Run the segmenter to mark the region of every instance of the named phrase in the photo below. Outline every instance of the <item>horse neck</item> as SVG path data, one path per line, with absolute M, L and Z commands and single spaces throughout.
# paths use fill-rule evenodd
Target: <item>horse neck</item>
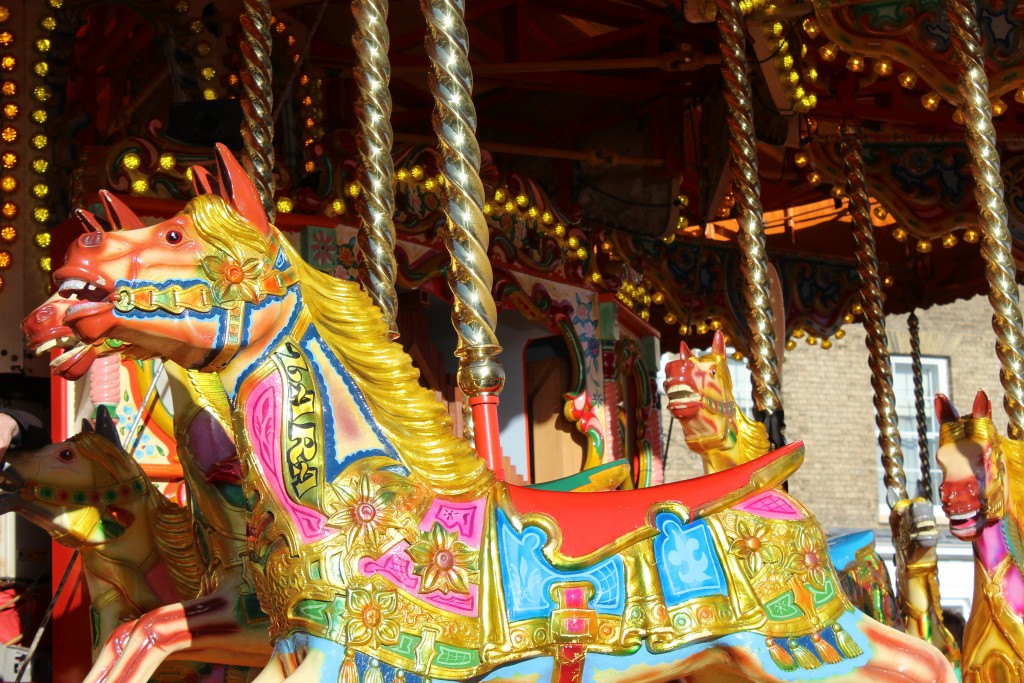
M 246 318 L 243 322 L 249 330 L 249 343 L 238 351 L 228 364 L 218 372 L 228 396 L 233 399 L 240 385 L 259 364 L 260 360 L 284 337 L 294 330 L 302 314 L 308 315 L 299 293 L 298 286 L 293 286 L 276 304 L 260 306 L 247 306 Z
M 701 454 L 706 474 L 718 472 L 737 466 L 767 453 L 770 447 L 764 426 L 748 417 L 736 406 L 734 415 L 725 417 L 722 428 L 723 432 L 718 435 L 722 445 L 702 448 L 698 445 L 690 446 Z

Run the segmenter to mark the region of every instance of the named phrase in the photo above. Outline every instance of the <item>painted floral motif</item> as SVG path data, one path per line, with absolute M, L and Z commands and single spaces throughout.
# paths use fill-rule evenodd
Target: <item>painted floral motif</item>
M 769 542 L 769 526 L 762 524 L 754 523 L 748 524 L 743 518 L 736 521 L 736 532 L 729 549 L 730 553 L 745 560 L 749 574 L 752 576 L 757 574 L 765 564 L 776 564 L 782 560 L 782 552 L 777 545 Z
M 358 279 L 358 264 L 356 254 L 356 246 L 357 238 L 354 236 L 347 241 L 338 245 L 338 276 L 353 280 Z
M 802 576 L 816 588 L 821 589 L 825 587 L 827 559 L 823 557 L 823 543 L 819 542 L 804 528 L 798 532 L 794 550 L 786 557 L 784 568 L 796 576 Z
M 322 269 L 330 266 L 334 264 L 337 251 L 336 239 L 333 230 L 318 230 L 312 233 L 310 256 L 312 265 Z
M 469 572 L 477 569 L 477 554 L 458 538 L 458 533 L 447 531 L 436 521 L 430 531 L 423 533 L 419 541 L 406 550 L 415 564 L 413 573 L 421 577 L 420 593 L 439 591 L 446 594 L 450 592 L 469 593 Z
M 399 624 L 395 616 L 398 604 L 397 592 L 384 590 L 371 592 L 367 589 L 349 589 L 347 599 L 347 642 L 351 645 L 359 645 L 370 644 L 372 648 L 381 645 L 393 645 L 398 643 L 400 632 Z
M 375 554 L 381 542 L 382 531 L 396 526 L 396 522 L 385 492 L 373 484 L 368 474 L 362 474 L 357 487 L 337 483 L 332 486 L 341 500 L 337 510 L 327 521 L 327 526 L 345 530 L 347 545 L 352 549 L 363 545 L 369 553 Z
M 261 292 L 261 282 L 264 277 L 267 265 L 265 261 L 257 258 L 250 258 L 240 262 L 229 255 L 208 255 L 202 259 L 201 266 L 208 280 L 214 284 L 214 294 L 219 301 L 244 301 L 255 302 L 259 300 Z

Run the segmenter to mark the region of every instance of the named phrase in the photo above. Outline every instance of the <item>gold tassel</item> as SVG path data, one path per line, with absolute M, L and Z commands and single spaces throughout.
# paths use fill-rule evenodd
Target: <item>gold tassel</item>
M 788 642 L 789 647 L 793 654 L 798 664 L 805 669 L 816 669 L 820 667 L 821 663 L 811 651 L 802 646 L 796 638 L 790 638 Z
M 400 669 L 396 669 L 395 677 L 394 679 L 394 683 L 406 683 L 406 678 L 404 670 Z
M 767 637 L 766 642 L 771 658 L 778 668 L 784 671 L 790 672 L 795 670 L 799 667 L 788 652 L 772 638 Z
M 371 659 L 370 665 L 364 673 L 362 680 L 362 683 L 384 683 L 383 675 L 379 668 L 378 661 L 375 659 Z
M 339 683 L 359 683 L 359 676 L 355 661 L 353 650 L 347 648 L 345 658 L 339 672 Z
M 839 649 L 846 658 L 851 659 L 861 656 L 863 652 L 852 636 L 843 629 L 840 624 L 837 623 L 832 626 Z
M 823 639 L 820 633 L 813 633 L 811 638 L 818 655 L 825 664 L 836 664 L 841 662 L 842 658 L 839 653 L 835 650 L 829 642 Z

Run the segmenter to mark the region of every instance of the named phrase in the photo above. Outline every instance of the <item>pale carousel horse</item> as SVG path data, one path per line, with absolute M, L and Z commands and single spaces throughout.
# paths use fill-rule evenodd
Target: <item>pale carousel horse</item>
M 1000 437 L 991 418 L 991 405 L 984 392 L 978 391 L 971 414 L 959 418 L 947 398 L 941 394 L 936 397 L 936 413 L 940 422 L 939 448 L 935 456 L 944 474 L 941 490 L 942 507 L 949 520 L 950 532 L 959 539 L 973 543 L 975 564 L 974 599 L 964 635 L 962 668 L 965 683 L 1024 681 L 1024 541 L 1021 534 L 1019 517 L 1024 507 L 1024 442 Z
M 118 627 L 161 605 L 193 597 L 200 592 L 203 571 L 193 539 L 191 514 L 159 493 L 134 459 L 120 447 L 115 426 L 104 406 L 98 412 L 95 432 L 86 420 L 82 432 L 68 440 L 33 451 L 8 451 L 3 458 L 3 491 L 0 495 L 0 512 L 14 511 L 48 532 L 59 544 L 80 550 L 89 595 L 94 655 Z M 191 662 L 167 662 L 155 674 L 157 680 L 245 681 L 247 671 Z
M 937 580 L 937 530 L 930 502 L 920 499 L 899 502 L 890 519 L 897 553 L 898 606 L 894 602 L 887 572 L 874 547 L 872 532 L 857 532 L 830 539 L 829 544 L 834 564 L 840 571 L 849 595 L 859 607 L 874 618 L 926 640 L 942 650 L 955 666 L 961 658 L 955 639 L 942 622 Z M 683 342 L 680 347 L 680 358 L 667 363 L 665 387 L 669 410 L 682 426 L 688 447 L 702 458 L 706 473 L 721 471 L 759 457 L 769 451 L 769 437 L 763 425 L 744 414 L 735 402 L 724 337 L 719 330 L 714 336 L 710 353 L 696 357 Z
M 571 493 L 542 491 L 499 483 L 466 441 L 452 435 L 447 413 L 431 392 L 420 387 L 408 356 L 391 340 L 376 308 L 357 284 L 339 281 L 308 266 L 265 216 L 254 187 L 230 152 L 218 144 L 219 190 L 196 197 L 175 217 L 149 227 L 80 237 L 55 277 L 61 295 L 80 298 L 63 319 L 86 344 L 113 337 L 189 368 L 219 373 L 233 407 L 252 530 L 251 561 L 261 604 L 270 616 L 275 655 L 258 681 L 506 680 L 767 681 L 793 680 L 892 681 L 953 681 L 950 664 L 930 645 L 877 623 L 852 607 L 838 588 L 820 527 L 799 503 L 773 488 L 800 466 L 802 445 L 793 444 L 730 470 L 687 482 L 626 492 Z M 149 660 L 128 673 L 115 666 L 106 680 L 141 680 L 152 668 Z M 216 647 L 217 633 L 193 637 Z
M 201 566 L 202 585 L 199 594 L 183 601 L 180 597 L 152 605 L 133 619 L 122 623 L 96 660 L 94 672 L 109 670 L 125 651 L 137 654 L 161 646 L 163 655 L 173 654 L 204 662 L 262 668 L 272 653 L 266 633 L 269 620 L 259 607 L 247 566 L 247 528 L 239 462 L 232 438 L 230 410 L 216 376 L 188 372 L 170 362 L 165 365 L 173 407 L 177 455 L 185 477 Z M 97 356 L 120 352 L 130 354 L 132 346 L 118 342 L 84 345 L 61 322 L 68 307 L 75 303 L 56 294 L 27 316 L 23 326 L 28 347 L 38 353 L 55 348 L 67 348 L 51 362 L 52 372 L 72 381 L 83 376 Z M 204 630 L 224 633 L 222 648 L 200 648 L 190 642 L 190 633 Z M 123 214 L 123 205 L 114 197 L 103 194 L 110 215 Z M 172 627 L 187 619 L 192 628 L 174 633 Z

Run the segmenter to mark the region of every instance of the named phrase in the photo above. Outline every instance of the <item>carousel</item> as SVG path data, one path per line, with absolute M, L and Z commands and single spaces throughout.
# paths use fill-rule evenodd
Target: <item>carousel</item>
M 11 324 L 0 327 L 0 367 L 6 378 L 52 376 L 44 400 L 53 443 L 6 447 L 0 478 L 3 553 L 28 546 L 27 528 L 50 534 L 35 577 L 0 555 L 9 580 L 0 617 L 0 681 L 340 683 L 693 681 L 1024 681 L 1024 538 L 1016 521 L 1017 477 L 1024 478 L 1024 334 L 1016 270 L 1024 238 L 1024 16 L 1013 3 L 753 0 L 423 0 L 419 2 L 268 0 L 13 0 L 0 4 L 0 300 Z M 787 428 L 780 360 L 802 337 L 825 349 L 862 323 L 896 574 L 891 579 L 870 530 L 831 536 L 787 484 L 816 453 Z M 946 396 L 925 397 L 917 311 L 987 293 L 994 334 L 1002 400 L 979 391 L 962 418 Z M 887 316 L 908 312 L 921 480 L 908 485 L 896 410 Z M 974 601 L 962 639 L 943 622 L 936 543 L 947 530 L 974 550 Z M 674 482 L 664 474 L 667 457 L 700 458 L 704 475 Z M 730 361 L 749 367 L 753 408 L 741 409 Z M 666 452 L 671 428 L 681 430 L 691 453 Z M 929 414 L 941 424 L 934 449 L 925 434 Z

